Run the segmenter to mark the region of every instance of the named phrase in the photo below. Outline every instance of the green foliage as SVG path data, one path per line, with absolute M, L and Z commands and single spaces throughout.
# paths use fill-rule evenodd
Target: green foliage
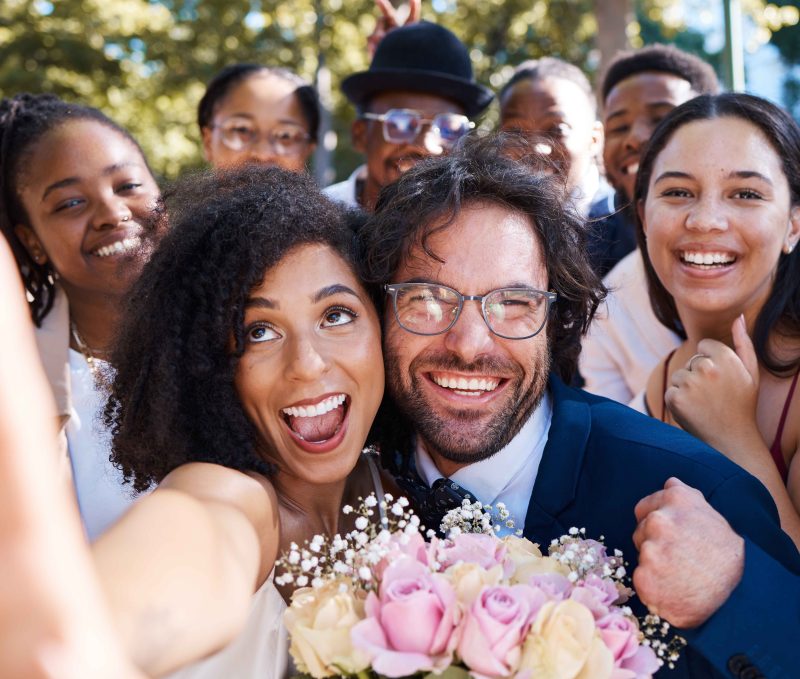
M 202 164 L 195 110 L 208 79 L 227 63 L 247 61 L 287 66 L 312 79 L 322 58 L 330 71 L 332 123 L 344 152 L 349 145 L 349 127 L 353 112 L 337 88 L 342 77 L 367 67 L 366 38 L 374 28 L 376 13 L 373 0 L 238 0 L 3 0 L 4 11 L 0 17 L 0 94 L 8 96 L 21 91 L 52 92 L 68 100 L 85 102 L 100 108 L 129 129 L 141 141 L 155 169 L 168 178 Z M 472 48 L 478 80 L 496 87 L 502 84 L 516 62 L 546 54 L 556 54 L 591 68 L 592 35 L 596 29 L 589 0 L 425 0 L 422 17 L 447 25 Z M 336 158 L 337 164 L 352 165 L 353 155 Z
M 373 31 L 377 12 L 371 0 L 0 0 L 0 94 L 7 96 L 23 91 L 52 92 L 66 99 L 96 105 L 129 129 L 143 145 L 154 168 L 168 179 L 203 164 L 196 121 L 196 106 L 210 77 L 227 64 L 244 61 L 287 66 L 312 80 L 322 60 L 331 74 L 330 100 L 326 102 L 332 113 L 332 126 L 340 141 L 334 159 L 341 179 L 357 159 L 349 148 L 349 127 L 354 112 L 338 90 L 341 78 L 367 67 L 366 38 Z M 502 85 L 517 62 L 549 54 L 566 58 L 592 73 L 599 59 L 592 44 L 597 29 L 592 0 L 423 0 L 423 17 L 449 27 L 471 48 L 478 80 L 496 89 Z M 492 108 L 484 119 L 484 126 L 493 125 L 497 114 Z

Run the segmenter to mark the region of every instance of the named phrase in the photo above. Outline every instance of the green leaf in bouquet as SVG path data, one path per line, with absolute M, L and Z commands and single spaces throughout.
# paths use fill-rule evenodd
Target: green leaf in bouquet
M 461 666 L 451 665 L 445 669 L 442 673 L 438 674 L 434 673 L 425 674 L 422 679 L 469 679 L 470 675 L 467 669 Z

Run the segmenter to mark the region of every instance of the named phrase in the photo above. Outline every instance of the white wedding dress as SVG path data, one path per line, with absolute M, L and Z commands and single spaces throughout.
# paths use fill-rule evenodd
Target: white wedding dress
M 280 679 L 286 675 L 288 664 L 288 637 L 283 621 L 283 614 L 287 606 L 273 583 L 274 570 L 253 596 L 249 615 L 244 627 L 233 641 L 215 654 L 186 666 L 167 676 L 167 679 Z
M 291 667 L 288 654 L 289 642 L 286 628 L 283 623 L 283 614 L 286 609 L 286 604 L 273 583 L 274 570 L 253 597 L 250 612 L 245 626 L 233 641 L 215 654 L 186 666 L 168 676 L 164 679 L 282 679 Z M 377 497 L 382 499 L 384 492 L 377 466 L 371 454 L 367 454 L 368 465 Z M 385 516 L 384 510 L 380 508 L 380 516 Z

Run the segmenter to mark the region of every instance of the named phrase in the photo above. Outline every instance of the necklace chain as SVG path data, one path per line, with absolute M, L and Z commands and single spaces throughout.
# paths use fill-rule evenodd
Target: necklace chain
M 74 341 L 87 363 L 94 379 L 96 386 L 105 391 L 109 391 L 110 387 L 109 381 L 105 372 L 101 366 L 97 364 L 98 359 L 94 355 L 92 351 L 84 341 L 77 329 L 75 322 L 71 321 L 71 331 Z

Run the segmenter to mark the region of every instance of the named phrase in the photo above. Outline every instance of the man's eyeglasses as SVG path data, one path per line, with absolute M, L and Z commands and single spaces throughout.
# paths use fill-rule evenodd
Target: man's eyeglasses
M 475 124 L 463 115 L 452 113 L 441 113 L 430 119 L 424 118 L 420 112 L 409 109 L 391 109 L 384 114 L 368 113 L 362 114 L 362 118 L 382 122 L 384 140 L 396 144 L 411 143 L 415 140 L 426 125 L 430 125 L 430 129 L 444 148 L 449 149 L 462 137 L 475 127 Z
M 250 123 L 242 120 L 229 120 L 213 127 L 219 130 L 222 143 L 229 149 L 233 151 L 243 151 L 251 148 L 260 142 L 264 135 L 273 151 L 277 156 L 297 156 L 305 152 L 310 142 L 310 135 L 300 126 L 289 123 L 280 124 L 262 134 L 259 129 Z
M 507 339 L 528 339 L 539 333 L 546 323 L 551 305 L 557 298 L 557 294 L 524 287 L 498 289 L 481 296 L 465 295 L 447 286 L 425 283 L 397 283 L 383 286 L 386 292 L 392 297 L 395 315 L 398 323 L 405 331 L 420 335 L 439 335 L 451 329 L 458 319 L 465 301 L 480 301 L 483 319 L 492 333 Z

